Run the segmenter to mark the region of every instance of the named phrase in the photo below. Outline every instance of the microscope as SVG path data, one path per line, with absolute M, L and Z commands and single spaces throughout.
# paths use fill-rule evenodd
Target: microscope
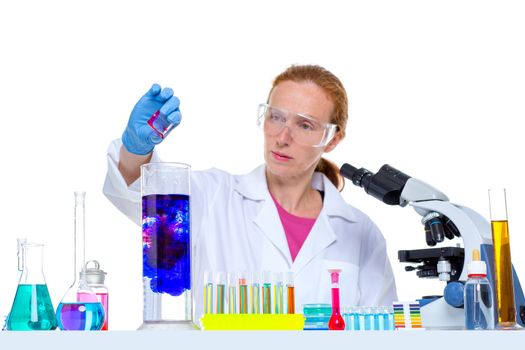
M 350 180 L 355 185 L 363 188 L 366 193 L 389 205 L 410 206 L 422 217 L 427 245 L 433 247 L 445 240 L 461 237 L 464 247 L 439 247 L 423 249 L 398 251 L 398 258 L 400 262 L 420 265 L 404 267 L 406 271 L 415 271 L 419 278 L 438 278 L 446 283 L 443 296 L 425 297 L 420 301 L 422 319 L 424 327 L 431 329 L 451 329 L 464 327 L 463 292 L 463 285 L 467 278 L 467 265 L 473 260 L 470 253 L 475 249 L 480 249 L 481 259 L 485 261 L 487 266 L 487 277 L 491 283 L 494 291 L 494 267 L 491 225 L 486 219 L 472 209 L 449 202 L 448 197 L 437 189 L 417 179 L 413 178 L 386 164 L 375 174 L 364 168 L 359 169 L 349 164 L 344 164 L 340 170 L 341 175 Z M 516 313 L 516 322 L 523 327 L 525 323 L 525 298 L 518 277 L 513 269 L 513 282 Z

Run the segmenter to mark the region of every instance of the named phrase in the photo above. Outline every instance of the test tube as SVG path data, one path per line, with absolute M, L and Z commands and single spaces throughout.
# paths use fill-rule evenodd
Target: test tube
M 362 331 L 366 330 L 365 325 L 365 312 L 366 312 L 364 307 L 359 307 L 356 312 L 358 323 L 358 327 L 357 329 Z
M 247 277 L 248 273 L 244 271 L 240 273 L 239 274 L 238 282 L 239 286 L 239 313 L 242 314 L 247 314 L 248 312 L 248 286 Z
M 204 312 L 205 314 L 209 314 L 213 313 L 213 285 L 211 276 L 211 272 L 209 270 L 205 270 L 204 273 Z
M 274 287 L 275 309 L 275 314 L 282 314 L 283 312 L 283 286 L 282 273 L 278 272 L 277 271 L 274 275 L 275 284 Z
M 289 271 L 291 272 L 287 272 L 286 276 L 287 294 L 287 313 L 290 314 L 294 314 L 295 312 L 295 303 L 294 282 L 294 277 L 293 272 Z
M 232 272 L 231 272 L 229 273 L 228 274 L 228 310 L 229 314 L 235 314 L 237 313 L 236 296 L 236 273 Z
M 358 328 L 356 329 L 356 308 L 354 307 L 349 307 L 348 310 L 348 320 L 347 329 L 349 330 L 357 330 Z
M 217 288 L 216 293 L 216 313 L 219 314 L 224 314 L 225 312 L 225 304 L 226 296 L 225 291 L 226 287 L 225 287 L 227 282 L 226 280 L 226 276 L 225 272 L 221 271 L 220 271 L 216 273 L 216 284 Z
M 343 319 L 345 323 L 345 330 L 349 330 L 349 308 L 347 307 L 341 307 L 341 312 Z
M 371 307 L 367 307 L 364 309 L 365 325 L 365 330 L 374 330 L 374 323 L 373 310 Z
M 272 307 L 271 298 L 271 272 L 269 271 L 264 271 L 263 276 L 263 313 L 266 314 L 271 314 L 271 305 Z
M 387 309 L 388 315 L 388 330 L 393 331 L 396 329 L 396 325 L 394 321 L 394 308 L 393 306 L 389 306 Z
M 374 315 L 374 325 L 375 330 L 380 331 L 384 331 L 385 329 L 385 320 L 384 316 L 386 312 L 385 307 L 381 306 L 380 306 L 376 308 L 376 311 Z
M 260 314 L 261 312 L 261 307 L 260 292 L 261 288 L 260 283 L 260 273 L 255 272 L 257 273 L 253 273 L 252 282 L 251 289 L 250 287 L 251 301 L 251 313 L 254 314 Z

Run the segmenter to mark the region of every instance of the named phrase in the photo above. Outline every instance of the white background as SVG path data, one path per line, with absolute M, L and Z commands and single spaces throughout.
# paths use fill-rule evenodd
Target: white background
M 72 281 L 73 190 L 87 190 L 87 259 L 97 258 L 108 273 L 107 284 L 110 289 L 110 329 L 136 329 L 142 320 L 141 252 L 141 231 L 111 205 L 101 192 L 106 169 L 106 148 L 111 140 L 120 137 L 134 103 L 154 82 L 171 86 L 182 101 L 183 122 L 158 149 L 163 160 L 189 162 L 194 169 L 219 168 L 235 173 L 246 173 L 262 162 L 262 138 L 255 125 L 256 105 L 265 100 L 273 78 L 292 63 L 319 64 L 334 72 L 345 84 L 351 102 L 347 138 L 327 157 L 340 165 L 345 162 L 375 171 L 385 162 L 444 191 L 452 201 L 468 206 L 489 218 L 487 189 L 493 186 L 506 187 L 513 261 L 520 277 L 525 278 L 524 238 L 525 222 L 522 120 L 525 114 L 525 4 L 520 1 L 219 1 L 19 1 L 0 4 L 0 132 L 1 170 L 0 316 L 9 311 L 17 285 L 16 237 L 25 237 L 45 244 L 45 274 L 55 308 Z M 343 194 L 347 201 L 368 213 L 384 232 L 396 276 L 399 298 L 407 300 L 441 292 L 443 283 L 418 279 L 397 262 L 397 250 L 426 248 L 420 217 L 409 208 L 387 207 L 348 182 Z

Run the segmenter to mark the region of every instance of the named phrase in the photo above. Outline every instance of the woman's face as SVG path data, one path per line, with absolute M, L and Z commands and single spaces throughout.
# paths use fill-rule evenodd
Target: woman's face
M 331 151 L 336 146 L 340 139 L 339 132 L 326 147 L 316 147 L 301 145 L 294 141 L 290 128 L 284 127 L 279 134 L 272 136 L 265 133 L 264 156 L 267 170 L 274 175 L 286 178 L 300 177 L 302 175 L 311 175 L 323 153 Z M 301 82 L 285 81 L 274 87 L 269 100 L 271 106 L 285 109 L 291 112 L 305 114 L 312 117 L 321 123 L 329 123 L 334 107 L 327 94 L 318 86 L 311 82 Z

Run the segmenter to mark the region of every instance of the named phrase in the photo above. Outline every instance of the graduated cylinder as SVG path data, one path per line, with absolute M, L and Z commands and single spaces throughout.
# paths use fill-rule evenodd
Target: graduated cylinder
M 494 281 L 496 298 L 497 328 L 514 328 L 516 325 L 516 314 L 514 294 L 511 256 L 506 201 L 506 196 L 505 189 L 489 189 L 489 195 L 492 235 L 494 251 L 494 267 L 495 277 Z
M 144 292 L 144 324 L 167 323 L 184 323 L 191 324 L 192 309 L 191 284 L 191 245 L 190 222 L 190 165 L 178 163 L 149 163 L 141 167 L 142 217 L 143 274 Z

